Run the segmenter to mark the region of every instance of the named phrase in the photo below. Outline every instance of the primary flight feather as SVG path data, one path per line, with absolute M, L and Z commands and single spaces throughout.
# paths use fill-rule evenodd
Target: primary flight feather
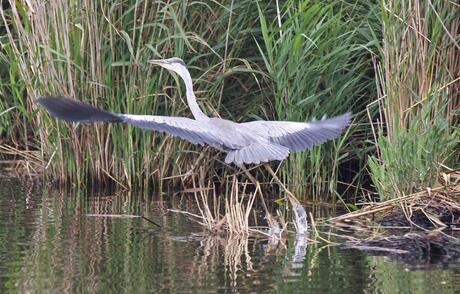
M 191 142 L 195 144 L 208 145 L 228 152 L 224 162 L 229 163 L 233 162 L 237 164 L 266 162 L 274 160 L 283 160 L 288 156 L 290 151 L 299 151 L 307 149 L 331 139 L 337 138 L 350 122 L 351 114 L 347 113 L 328 119 L 303 123 L 299 122 L 277 121 L 256 121 L 244 123 L 240 123 L 218 118 L 210 118 L 203 113 L 197 103 L 193 90 L 191 76 L 183 61 L 177 57 L 161 60 L 150 60 L 149 63 L 159 65 L 178 74 L 183 80 L 185 84 L 187 101 L 194 118 L 125 114 L 119 114 L 100 109 L 79 101 L 65 98 L 51 97 L 40 98 L 36 101 L 47 109 L 50 114 L 62 120 L 87 123 L 104 122 L 124 122 L 140 128 L 164 132 Z

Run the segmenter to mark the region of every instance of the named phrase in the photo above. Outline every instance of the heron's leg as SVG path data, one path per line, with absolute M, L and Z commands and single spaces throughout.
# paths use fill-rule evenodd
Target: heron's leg
M 276 174 L 270 166 L 269 164 L 265 163 L 263 165 L 272 176 L 279 185 L 283 188 L 287 195 L 288 200 L 293 204 L 293 203 L 300 204 L 300 203 L 296 197 L 294 195 L 284 184 L 277 176 Z
M 296 229 L 298 234 L 303 234 L 307 233 L 308 229 L 307 213 L 304 208 L 300 203 L 293 193 L 289 191 L 282 181 L 278 178 L 276 174 L 270 166 L 270 165 L 264 162 L 264 166 L 273 177 L 278 184 L 284 189 L 288 197 L 287 197 L 292 206 L 294 214 L 294 221 Z
M 248 171 L 244 164 L 242 164 L 238 166 L 241 168 L 239 169 L 243 170 L 246 175 L 256 187 L 266 214 L 268 225 L 271 230 L 278 233 L 277 231 L 281 231 L 280 227 L 278 223 L 272 216 L 269 211 L 267 206 L 266 205 L 265 200 L 262 193 L 259 181 Z

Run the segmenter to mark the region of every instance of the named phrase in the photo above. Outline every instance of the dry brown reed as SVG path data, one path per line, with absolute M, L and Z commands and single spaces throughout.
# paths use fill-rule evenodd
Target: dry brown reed
M 194 188 L 186 191 L 193 193 L 198 212 L 194 213 L 187 211 L 172 209 L 170 211 L 184 214 L 188 216 L 208 231 L 214 234 L 227 234 L 230 236 L 236 236 L 258 234 L 265 234 L 262 226 L 257 226 L 257 216 L 253 209 L 254 204 L 259 187 L 253 192 L 247 193 L 248 183 L 239 183 L 237 177 L 233 176 L 230 189 L 230 192 L 223 203 L 221 203 L 221 198 L 217 195 L 215 186 L 209 181 L 206 188 L 195 186 L 195 180 L 192 178 Z M 268 231 L 268 226 L 264 231 Z M 224 212 L 222 213 L 222 207 Z
M 11 107 L 0 112 L 3 121 L 6 116 L 19 114 L 18 120 L 11 120 L 8 135 L 17 140 L 17 150 L 25 147 L 40 151 L 43 159 L 51 164 L 45 166 L 49 174 L 59 175 L 63 181 L 83 183 L 89 179 L 103 183 L 115 181 L 128 188 L 151 188 L 152 183 L 173 175 L 184 174 L 195 166 L 196 158 L 212 158 L 208 148 L 197 153 L 192 145 L 162 134 L 142 131 L 128 127 L 112 126 L 100 124 L 86 128 L 55 121 L 40 112 L 35 116 L 36 106 L 33 99 L 46 95 L 62 95 L 85 101 L 118 112 L 146 114 L 188 115 L 187 107 L 183 101 L 180 81 L 176 80 L 176 86 L 171 86 L 171 75 L 146 65 L 146 60 L 153 57 L 181 56 L 186 59 L 196 81 L 195 88 L 198 96 L 206 96 L 205 110 L 214 109 L 214 99 L 218 100 L 218 105 L 224 106 L 223 93 L 224 81 L 245 79 L 245 91 L 255 90 L 250 103 L 234 103 L 244 107 L 235 113 L 243 114 L 250 110 L 247 105 L 256 103 L 262 96 L 263 76 L 255 63 L 241 58 L 236 59 L 243 46 L 228 47 L 228 41 L 219 39 L 223 31 L 236 38 L 235 42 L 243 43 L 251 36 L 241 33 L 239 26 L 229 26 L 234 22 L 251 22 L 257 14 L 247 15 L 240 13 L 255 4 L 250 1 L 239 2 L 234 16 L 225 7 L 216 2 L 191 4 L 183 1 L 127 1 L 105 2 L 83 1 L 73 4 L 68 1 L 32 1 L 21 3 L 10 0 L 7 11 L 0 7 L 0 15 L 8 44 L 1 53 L 2 61 L 7 61 L 12 79 L 20 79 L 22 83 L 12 83 L 5 91 L 10 94 L 6 105 L 16 105 L 14 112 Z M 222 44 L 225 48 L 223 57 L 214 49 Z M 214 164 L 208 164 L 206 170 L 213 172 Z M 213 30 L 209 30 L 209 21 L 214 23 Z M 219 169 L 225 169 L 225 165 L 219 165 Z
M 333 223 L 341 223 L 341 226 L 348 226 L 344 223 L 349 222 L 349 226 L 360 225 L 349 221 L 357 220 L 360 222 L 372 222 L 385 220 L 385 223 L 378 227 L 404 228 L 413 227 L 424 230 L 428 227 L 435 228 L 445 228 L 459 225 L 459 219 L 456 219 L 455 215 L 460 215 L 460 187 L 457 185 L 434 188 L 382 202 L 374 203 L 368 203 L 360 210 L 331 218 L 329 221 Z M 416 215 L 423 215 L 426 219 L 425 221 L 413 220 Z M 448 222 L 444 212 L 450 213 L 452 217 Z M 402 215 L 404 219 L 400 219 Z M 443 216 L 443 220 L 439 219 Z

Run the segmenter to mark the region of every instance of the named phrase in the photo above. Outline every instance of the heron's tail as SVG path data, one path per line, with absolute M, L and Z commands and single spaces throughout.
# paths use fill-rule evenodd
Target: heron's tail
M 53 116 L 60 119 L 68 121 L 81 122 L 87 123 L 102 122 L 122 122 L 123 120 L 116 114 L 97 108 L 85 103 L 75 100 L 65 98 L 51 97 L 38 98 L 37 102 L 41 105 Z
M 248 163 L 253 163 L 257 164 L 261 162 L 266 162 L 274 160 L 282 160 L 286 158 L 289 154 L 289 148 L 277 144 L 271 143 L 254 143 L 241 149 L 229 151 L 224 161 L 227 163 L 235 162 L 237 164 Z

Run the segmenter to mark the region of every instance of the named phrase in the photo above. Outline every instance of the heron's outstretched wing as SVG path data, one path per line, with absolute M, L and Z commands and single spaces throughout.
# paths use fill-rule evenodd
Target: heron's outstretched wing
M 345 113 L 345 114 L 328 119 L 326 119 L 304 123 L 279 121 L 256 121 L 244 123 L 242 125 L 268 138 L 272 142 L 287 147 L 291 150 L 298 151 L 311 148 L 314 145 L 320 144 L 328 140 L 338 137 L 344 128 L 350 123 L 351 117 L 351 113 Z
M 182 117 L 152 116 L 146 115 L 142 115 L 120 114 L 119 117 L 125 122 L 140 128 L 165 132 L 174 136 L 184 139 L 193 143 L 202 145 L 207 144 L 211 146 L 219 148 L 224 147 L 224 144 L 211 126 L 206 125 L 206 122 Z
M 216 147 L 222 147 L 223 143 L 219 138 L 215 130 L 205 122 L 182 117 L 151 116 L 145 115 L 118 114 L 97 108 L 85 103 L 75 100 L 65 98 L 51 97 L 37 99 L 37 102 L 43 106 L 54 116 L 60 119 L 70 121 L 87 123 L 106 122 L 124 122 L 142 128 L 152 130 L 165 132 L 189 141 L 195 144 L 207 144 Z

